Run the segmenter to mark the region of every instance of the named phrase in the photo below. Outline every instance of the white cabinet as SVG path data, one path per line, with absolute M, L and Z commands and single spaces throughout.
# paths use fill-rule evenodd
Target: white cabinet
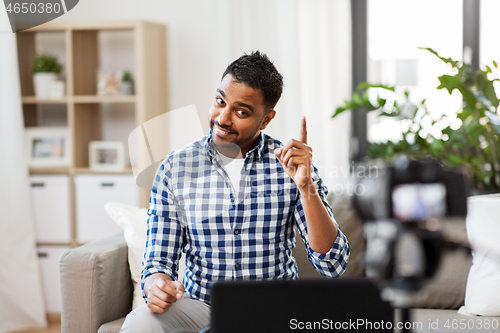
M 58 259 L 62 253 L 70 249 L 70 246 L 38 246 L 38 253 L 41 277 L 47 313 L 52 313 L 56 314 L 61 312 L 61 304 L 59 270 Z
M 85 243 L 112 235 L 123 231 L 108 215 L 103 206 L 109 202 L 118 202 L 131 205 L 139 206 L 139 188 L 135 183 L 133 175 L 105 175 L 84 174 L 75 176 L 76 198 L 76 211 L 77 243 Z
M 71 223 L 70 210 L 70 188 L 68 175 L 32 175 L 30 178 L 34 211 L 34 215 L 36 230 L 36 238 L 38 243 L 69 243 L 71 239 L 70 227 Z

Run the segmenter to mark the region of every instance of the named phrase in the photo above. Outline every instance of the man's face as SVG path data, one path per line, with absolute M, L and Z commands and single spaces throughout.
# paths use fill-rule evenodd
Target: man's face
M 256 145 L 259 137 L 260 131 L 266 128 L 267 124 L 274 118 L 275 110 L 268 111 L 264 105 L 264 100 L 261 91 L 235 81 L 232 75 L 228 74 L 223 79 L 216 93 L 214 101 L 209 113 L 210 126 L 212 133 L 212 138 L 218 150 L 239 148 L 244 158 L 246 153 Z M 224 155 L 232 155 L 236 156 L 238 154 L 230 153 Z

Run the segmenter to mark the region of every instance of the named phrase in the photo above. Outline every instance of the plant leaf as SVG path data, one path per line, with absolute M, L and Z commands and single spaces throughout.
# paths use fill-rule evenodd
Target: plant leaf
M 338 107 L 335 112 L 332 116 L 332 118 L 334 118 L 348 109 L 344 108 L 346 107 Z
M 451 65 L 451 67 L 456 68 L 458 67 L 459 62 L 454 60 L 451 58 L 445 58 L 439 55 L 436 51 L 431 48 L 418 47 L 420 48 L 418 49 L 426 50 L 433 54 L 444 62 Z
M 358 85 L 357 90 L 364 90 L 370 88 L 380 88 L 391 91 L 395 92 L 395 87 L 382 84 L 372 84 L 367 82 L 363 82 Z
M 353 103 L 359 105 L 363 105 L 363 101 L 362 100 L 358 93 L 354 92 L 356 93 L 353 93 L 352 98 Z
M 495 87 L 494 89 L 493 81 L 488 80 L 487 76 L 485 72 L 479 72 L 476 76 L 477 83 L 478 87 L 483 93 L 485 98 L 496 108 L 499 106 L 499 100 L 495 92 Z
M 453 89 L 458 89 L 462 95 L 464 99 L 471 107 L 475 107 L 477 100 L 476 96 L 472 93 L 468 87 L 456 76 L 447 75 L 443 75 L 438 78 L 441 84 L 436 89 L 441 89 L 446 88 L 451 96 Z
M 454 164 L 459 165 L 463 163 L 464 163 L 464 159 L 459 155 L 457 154 L 449 153 L 448 156 L 451 162 L 456 163 Z

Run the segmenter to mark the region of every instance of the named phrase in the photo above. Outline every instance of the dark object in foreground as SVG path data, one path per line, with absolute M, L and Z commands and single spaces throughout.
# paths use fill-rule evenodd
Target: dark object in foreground
M 298 330 L 317 331 L 368 332 L 393 332 L 393 310 L 389 303 L 381 300 L 379 290 L 370 279 L 361 278 L 337 279 L 282 280 L 264 281 L 221 281 L 215 282 L 211 290 L 211 333 L 252 333 L 257 332 L 261 333 L 294 332 Z

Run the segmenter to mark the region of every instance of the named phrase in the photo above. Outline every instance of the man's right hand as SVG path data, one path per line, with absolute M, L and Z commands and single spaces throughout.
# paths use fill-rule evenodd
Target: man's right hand
M 167 312 L 174 302 L 183 297 L 184 287 L 182 283 L 178 281 L 173 281 L 168 275 L 160 273 L 154 273 L 145 280 L 144 291 L 147 298 L 147 306 L 152 312 L 159 313 Z

